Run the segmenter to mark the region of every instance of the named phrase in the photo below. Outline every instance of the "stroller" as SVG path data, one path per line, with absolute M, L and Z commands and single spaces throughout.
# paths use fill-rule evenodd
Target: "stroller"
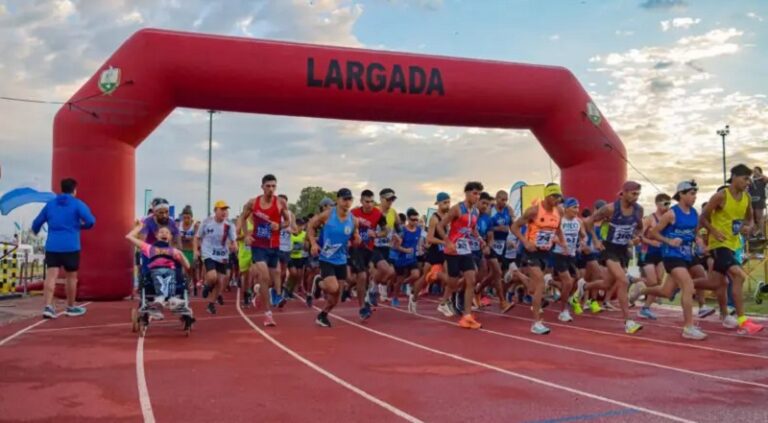
M 184 278 L 181 264 L 170 255 L 161 253 L 150 258 L 142 257 L 146 260 L 141 268 L 141 274 L 139 278 L 139 298 L 138 307 L 131 309 L 132 331 L 143 338 L 152 320 L 164 320 L 163 309 L 169 309 L 172 314 L 178 315 L 186 335 L 188 337 L 196 320 L 189 305 L 189 290 Z M 160 259 L 170 260 L 176 263 L 175 268 L 163 267 L 153 267 L 152 263 Z

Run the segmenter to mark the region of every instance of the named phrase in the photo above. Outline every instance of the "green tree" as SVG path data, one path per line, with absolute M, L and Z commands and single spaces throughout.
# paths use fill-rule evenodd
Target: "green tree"
M 332 199 L 336 198 L 335 192 L 331 191 L 326 191 L 321 187 L 306 187 L 302 189 L 298 199 L 295 204 L 290 204 L 289 207 L 294 214 L 298 217 L 303 217 L 311 213 L 318 213 L 318 206 L 321 200 L 325 197 Z

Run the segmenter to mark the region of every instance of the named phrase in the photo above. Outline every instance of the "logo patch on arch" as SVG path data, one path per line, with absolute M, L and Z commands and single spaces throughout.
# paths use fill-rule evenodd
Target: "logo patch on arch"
M 586 111 L 587 115 L 590 120 L 595 126 L 599 126 L 602 120 L 602 116 L 597 106 L 590 100 L 586 105 Z
M 119 68 L 115 68 L 111 66 L 100 74 L 99 83 L 99 87 L 102 92 L 107 95 L 111 95 L 118 87 L 120 83 L 121 72 Z

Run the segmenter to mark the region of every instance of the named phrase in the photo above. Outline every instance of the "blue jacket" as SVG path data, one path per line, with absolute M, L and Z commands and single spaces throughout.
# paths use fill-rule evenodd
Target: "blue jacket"
M 53 252 L 73 252 L 80 251 L 80 230 L 93 228 L 95 222 L 95 218 L 85 203 L 69 194 L 61 194 L 47 203 L 33 222 L 32 227 L 33 232 L 37 234 L 44 223 L 48 222 L 48 235 L 46 243 L 46 251 Z

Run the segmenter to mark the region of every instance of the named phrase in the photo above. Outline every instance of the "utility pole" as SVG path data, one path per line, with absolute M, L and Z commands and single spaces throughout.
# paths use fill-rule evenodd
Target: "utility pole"
M 212 150 L 213 118 L 213 114 L 218 113 L 214 110 L 208 110 L 209 116 L 209 133 L 208 156 L 208 168 L 207 191 L 207 216 L 211 216 L 211 193 L 212 171 Z
M 727 184 L 726 167 L 726 147 L 725 140 L 726 142 L 726 137 L 730 132 L 729 125 L 726 125 L 724 129 L 718 130 L 715 132 L 721 137 L 722 141 L 722 155 L 723 177 L 723 185 Z

